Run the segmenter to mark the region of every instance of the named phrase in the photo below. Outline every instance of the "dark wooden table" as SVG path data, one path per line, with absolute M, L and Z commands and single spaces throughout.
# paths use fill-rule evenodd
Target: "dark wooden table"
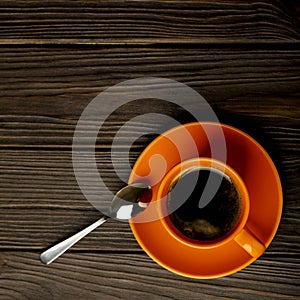
M 300 296 L 299 279 L 299 239 L 300 99 L 300 7 L 298 1 L 263 0 L 259 1 L 225 0 L 187 1 L 54 1 L 13 1 L 5 0 L 0 2 L 0 98 L 0 299 L 232 299 L 292 299 Z M 41 265 L 39 255 L 44 249 L 76 232 L 98 219 L 100 215 L 83 196 L 77 184 L 72 167 L 72 138 L 77 121 L 86 105 L 103 90 L 122 81 L 141 76 L 160 76 L 177 80 L 190 86 L 204 96 L 223 122 L 239 127 L 257 139 L 268 151 L 276 164 L 283 184 L 284 204 L 282 219 L 277 235 L 262 257 L 245 269 L 233 275 L 213 280 L 194 280 L 172 274 L 155 263 L 141 250 L 134 238 L 128 224 L 111 221 L 92 233 L 50 266 Z M 125 106 L 103 125 L 104 138 L 97 142 L 96 154 L 102 174 L 113 192 L 124 185 L 114 173 L 109 156 L 111 142 L 118 128 L 137 114 L 145 112 L 160 112 L 179 119 L 183 112 L 177 107 L 149 99 Z M 134 142 L 130 154 L 132 163 L 154 136 L 148 135 Z M 154 124 L 142 124 L 148 129 Z

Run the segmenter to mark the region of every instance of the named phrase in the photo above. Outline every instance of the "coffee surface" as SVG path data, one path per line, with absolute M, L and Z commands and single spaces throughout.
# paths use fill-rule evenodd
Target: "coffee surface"
M 189 238 L 201 241 L 207 242 L 219 239 L 227 235 L 237 225 L 241 212 L 241 201 L 239 192 L 232 180 L 228 176 L 217 170 L 205 168 L 197 168 L 187 172 L 174 182 L 168 194 L 167 208 L 170 219 L 176 228 L 184 235 Z M 199 204 L 201 197 L 209 176 L 216 182 L 221 184 L 215 192 L 211 193 L 214 195 L 211 199 L 204 199 L 207 204 L 203 207 L 199 209 Z M 186 201 L 178 208 L 178 203 L 181 204 L 184 191 L 191 188 L 194 188 Z

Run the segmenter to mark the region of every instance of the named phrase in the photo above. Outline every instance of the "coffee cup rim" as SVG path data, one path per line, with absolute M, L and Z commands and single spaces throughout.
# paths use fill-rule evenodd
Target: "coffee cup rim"
M 158 208 L 159 220 L 171 236 L 181 243 L 191 247 L 203 249 L 207 248 L 208 249 L 215 248 L 232 241 L 245 228 L 249 216 L 250 204 L 249 195 L 245 183 L 235 170 L 225 163 L 218 160 L 206 157 L 199 157 L 186 160 L 176 165 L 166 173 L 159 186 L 157 194 L 157 199 L 164 199 L 164 201 L 160 201 Z M 166 209 L 166 195 L 172 183 L 186 172 L 193 169 L 203 168 L 206 167 L 219 170 L 231 178 L 239 191 L 242 203 L 242 210 L 238 222 L 230 232 L 223 237 L 212 241 L 196 241 L 185 236 L 175 227 L 167 214 L 165 213 Z

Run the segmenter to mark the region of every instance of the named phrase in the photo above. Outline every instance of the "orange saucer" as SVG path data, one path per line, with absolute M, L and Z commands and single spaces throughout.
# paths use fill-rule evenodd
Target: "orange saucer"
M 250 211 L 247 226 L 267 248 L 271 242 L 277 230 L 280 221 L 282 208 L 282 190 L 279 176 L 271 159 L 267 153 L 253 138 L 241 131 L 231 126 L 208 122 L 199 123 L 195 122 L 173 128 L 151 142 L 137 160 L 132 171 L 129 181 L 131 183 L 139 180 L 139 176 L 144 176 L 144 180 L 152 186 L 153 194 L 151 201 L 155 201 L 159 185 L 163 177 L 161 173 L 163 170 L 164 175 L 184 158 L 184 160 L 197 157 L 210 157 L 209 143 L 206 133 L 213 139 L 217 128 L 221 127 L 225 137 L 227 152 L 227 164 L 237 172 L 244 182 L 248 190 L 250 201 Z M 191 247 L 181 243 L 168 232 L 157 214 L 154 221 L 144 223 L 139 219 L 131 219 L 130 225 L 134 235 L 140 245 L 149 256 L 160 265 L 173 272 L 190 278 L 215 278 L 231 274 L 240 270 L 252 263 L 255 259 L 250 255 L 233 240 L 218 247 L 210 249 L 202 249 Z M 179 145 L 171 144 L 168 137 L 186 135 L 186 129 L 195 141 L 197 146 L 197 151 L 184 142 Z M 158 170 L 151 170 L 151 157 L 159 155 L 165 159 L 164 165 Z M 180 157 L 176 147 L 184 147 L 189 150 L 185 151 L 184 157 Z M 147 213 L 147 208 L 139 217 Z

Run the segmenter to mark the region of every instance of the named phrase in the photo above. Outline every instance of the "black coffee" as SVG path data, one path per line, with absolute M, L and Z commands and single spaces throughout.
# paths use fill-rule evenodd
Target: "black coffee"
M 172 212 L 169 216 L 172 222 L 181 233 L 189 238 L 201 241 L 212 241 L 225 236 L 237 225 L 241 212 L 241 205 L 240 196 L 237 188 L 229 177 L 216 170 L 207 168 L 197 168 L 182 175 L 173 185 L 168 195 L 167 208 L 168 212 Z M 200 199 L 209 176 L 216 182 L 220 182 L 219 188 L 212 198 L 205 199 L 209 203 L 205 203 L 204 207 L 199 208 Z M 195 187 L 188 199 L 178 208 L 178 203 L 182 203 L 182 192 L 191 186 Z M 204 206 L 202 201 L 200 206 Z

